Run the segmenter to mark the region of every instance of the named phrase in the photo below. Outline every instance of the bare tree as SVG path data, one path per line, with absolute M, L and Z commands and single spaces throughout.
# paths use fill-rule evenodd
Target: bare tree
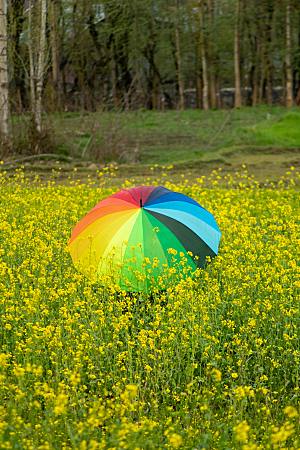
M 34 120 L 37 131 L 41 134 L 42 128 L 42 99 L 43 85 L 46 66 L 46 30 L 47 8 L 47 0 L 40 0 L 35 6 L 31 0 L 29 2 L 28 18 L 29 36 L 28 44 L 29 48 L 30 78 L 31 104 L 31 108 L 34 116 Z M 34 8 L 38 8 L 37 23 L 38 24 L 34 25 L 33 18 L 33 14 Z
M 7 50 L 7 0 L 0 0 L 0 131 L 4 139 L 4 140 L 8 141 L 10 136 L 9 117 L 9 103 L 8 80 L 8 73 Z
M 175 22 L 175 37 L 176 59 L 176 68 L 178 85 L 179 97 L 179 109 L 182 110 L 184 109 L 184 82 L 182 74 L 182 58 L 180 42 L 180 38 L 179 19 L 180 15 L 179 4 L 179 0 L 176 0 L 176 10 L 175 15 L 176 13 Z
M 210 105 L 213 109 L 217 107 L 217 93 L 216 66 L 215 62 L 216 57 L 215 52 L 214 35 L 215 5 L 215 0 L 207 0 L 208 19 L 209 29 L 209 37 L 207 45 L 208 55 L 209 79 L 210 101 Z
M 236 0 L 236 15 L 235 20 L 234 43 L 234 61 L 235 83 L 235 108 L 239 108 L 242 106 L 241 85 L 240 61 L 240 20 L 241 0 Z
M 291 7 L 290 0 L 287 0 L 286 7 L 286 55 L 285 59 L 286 69 L 286 106 L 290 108 L 293 106 L 293 84 L 291 56 L 292 49 L 291 34 Z
M 270 104 L 280 101 L 279 94 L 275 94 L 274 86 L 284 85 L 285 103 L 289 107 L 294 103 L 300 104 L 300 61 L 296 43 L 297 35 L 299 47 L 300 25 L 300 0 L 135 0 L 104 0 L 100 2 L 89 0 L 0 0 L 0 95 L 1 107 L 0 114 L 2 135 L 8 134 L 7 51 L 9 55 L 10 99 L 11 107 L 20 112 L 32 109 L 36 131 L 42 130 L 42 105 L 48 110 L 84 108 L 91 111 L 101 107 L 129 108 L 145 106 L 149 108 L 173 107 L 176 102 L 179 109 L 194 105 L 194 91 L 196 96 L 196 105 L 206 110 L 221 106 L 220 99 L 228 106 L 241 107 L 246 102 L 255 105 L 266 101 Z M 234 106 L 229 98 L 224 102 L 223 88 L 235 86 Z M 6 32 L 6 2 L 8 6 L 8 31 Z M 251 88 L 244 97 L 243 87 Z M 293 100 L 293 86 L 298 92 Z M 10 36 L 7 50 L 6 33 Z M 187 87 L 189 92 L 185 100 L 184 94 Z
M 60 98 L 61 90 L 59 68 L 59 45 L 58 24 L 59 10 L 60 2 L 57 0 L 51 0 L 49 4 L 49 12 L 50 34 L 51 57 L 52 69 L 52 78 L 53 84 L 52 88 L 53 92 L 52 91 L 53 104 L 54 108 L 60 105 Z
M 201 59 L 202 67 L 202 86 L 203 84 L 202 97 L 203 109 L 208 111 L 209 107 L 209 86 L 207 61 L 205 40 L 204 21 L 204 0 L 200 0 L 199 10 L 200 32 L 199 34 Z
M 42 93 L 44 77 L 45 70 L 46 56 L 46 27 L 47 5 L 47 0 L 41 0 L 40 11 L 40 28 L 39 45 L 39 49 L 37 69 L 36 96 L 35 121 L 36 121 L 37 131 L 41 133 L 42 127 Z

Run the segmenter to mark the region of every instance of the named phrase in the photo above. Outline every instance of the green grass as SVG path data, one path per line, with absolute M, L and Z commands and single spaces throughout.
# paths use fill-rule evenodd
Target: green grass
M 270 124 L 268 123 L 262 123 L 255 127 L 253 131 L 259 145 L 269 145 L 285 147 L 300 147 L 300 112 L 295 112 L 291 113 L 287 113 L 281 118 L 277 121 Z
M 175 111 L 141 111 L 125 112 L 65 113 L 49 115 L 46 122 L 50 132 L 55 152 L 72 157 L 83 165 L 88 165 L 92 162 L 103 164 L 113 161 L 121 165 L 121 171 L 130 173 L 132 170 L 141 174 L 148 171 L 151 165 L 174 165 L 175 172 L 190 169 L 200 174 L 221 167 L 224 171 L 234 172 L 243 164 L 247 164 L 253 173 L 261 179 L 272 177 L 278 179 L 291 166 L 300 166 L 300 111 L 296 108 L 289 111 L 282 107 L 259 106 L 254 108 L 246 107 L 236 110 L 215 110 L 207 111 L 197 110 Z M 22 130 L 22 118 L 18 117 L 16 121 L 17 128 Z
M 90 136 L 94 135 L 94 152 L 98 153 L 96 148 L 107 145 L 125 145 L 128 155 L 134 148 L 138 148 L 138 162 L 143 163 L 169 164 L 189 160 L 213 158 L 217 152 L 231 147 L 248 145 L 259 146 L 300 147 L 300 114 L 296 109 L 291 113 L 287 113 L 286 108 L 261 106 L 256 108 L 244 108 L 240 110 L 218 110 L 205 112 L 201 110 L 173 111 L 158 112 L 152 111 L 145 111 L 114 113 L 96 113 L 81 115 L 64 115 L 53 118 L 53 123 L 58 132 L 74 133 L 69 142 L 71 152 L 72 145 L 78 148 L 78 156 Z M 88 157 L 93 157 L 93 147 L 87 153 Z

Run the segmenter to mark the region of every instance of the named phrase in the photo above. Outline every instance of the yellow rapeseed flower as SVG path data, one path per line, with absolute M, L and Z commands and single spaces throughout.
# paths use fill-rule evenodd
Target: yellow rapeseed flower
M 236 425 L 233 429 L 234 431 L 236 440 L 240 441 L 241 442 L 247 442 L 248 438 L 249 430 L 250 432 L 250 427 L 247 422 L 248 421 L 244 420 Z
M 298 412 L 296 408 L 292 406 L 286 406 L 284 409 L 284 413 L 288 416 L 286 417 L 293 418 L 297 417 L 299 413 Z

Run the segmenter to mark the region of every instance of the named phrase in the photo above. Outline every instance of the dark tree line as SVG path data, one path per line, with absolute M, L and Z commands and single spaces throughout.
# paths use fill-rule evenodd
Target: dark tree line
M 206 109 L 227 106 L 226 98 L 231 95 L 235 106 L 280 102 L 289 107 L 300 102 L 300 0 L 104 0 L 96 2 L 89 0 L 0 0 L 0 94 L 2 134 L 8 135 L 9 111 L 15 113 L 32 112 L 37 130 L 41 130 L 41 112 L 110 109 L 130 109 L 145 108 L 154 109 L 195 107 Z

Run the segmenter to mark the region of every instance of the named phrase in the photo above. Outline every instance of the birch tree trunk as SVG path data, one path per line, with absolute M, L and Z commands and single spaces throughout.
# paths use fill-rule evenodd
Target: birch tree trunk
M 286 67 L 286 107 L 291 108 L 293 105 L 293 79 L 292 74 L 291 53 L 292 49 L 291 38 L 291 7 L 290 0 L 287 0 L 286 9 L 286 55 L 285 59 Z
M 33 116 L 36 129 L 39 134 L 42 130 L 42 96 L 46 59 L 46 29 L 47 7 L 47 0 L 39 0 L 38 4 L 31 0 L 29 0 L 28 19 L 28 45 L 30 72 L 30 93 L 31 109 Z
M 46 27 L 47 5 L 47 0 L 41 0 L 40 7 L 40 25 L 39 46 L 39 50 L 37 68 L 36 94 L 35 119 L 36 127 L 38 132 L 41 133 L 42 129 L 42 95 L 44 76 L 45 71 L 46 55 Z
M 8 84 L 8 73 L 7 50 L 7 0 L 0 0 L 0 131 L 5 141 L 8 141 L 10 136 L 9 123 L 9 107 Z
M 200 3 L 199 8 L 200 30 L 200 47 L 201 55 L 202 73 L 203 87 L 202 96 L 203 102 L 202 100 L 204 110 L 208 110 L 209 108 L 209 94 L 208 77 L 207 60 L 205 48 L 204 29 L 204 7 L 203 0 L 201 0 Z
M 242 106 L 241 85 L 240 62 L 240 11 L 241 7 L 240 2 L 241 0 L 237 0 L 236 7 L 236 11 L 234 39 L 234 61 L 235 83 L 235 108 L 239 108 Z

